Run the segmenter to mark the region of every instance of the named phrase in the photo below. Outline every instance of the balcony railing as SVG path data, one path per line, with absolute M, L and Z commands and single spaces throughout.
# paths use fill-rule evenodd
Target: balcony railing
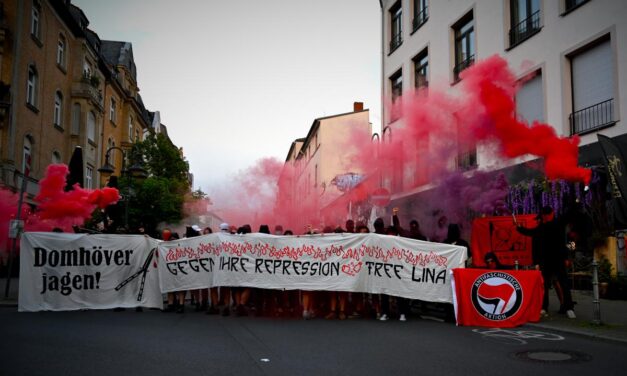
M 476 56 L 472 55 L 465 60 L 459 63 L 455 66 L 453 71 L 454 73 L 454 77 L 455 81 L 459 81 L 459 74 L 464 70 L 474 64 L 475 57 Z
M 393 35 L 392 36 L 390 43 L 390 53 L 391 53 L 401 45 L 403 41 L 402 38 L 402 34 L 400 33 Z
M 412 21 L 413 32 L 414 32 L 422 26 L 428 19 L 428 7 L 426 7 L 416 15 Z
M 540 31 L 540 11 L 538 10 L 526 19 L 520 22 L 516 25 L 512 27 L 509 33 L 510 43 L 510 48 L 516 46 L 536 33 Z
M 601 128 L 609 126 L 615 123 L 613 115 L 614 111 L 614 99 L 610 99 L 572 113 L 569 117 L 571 129 L 571 135 L 588 133 Z

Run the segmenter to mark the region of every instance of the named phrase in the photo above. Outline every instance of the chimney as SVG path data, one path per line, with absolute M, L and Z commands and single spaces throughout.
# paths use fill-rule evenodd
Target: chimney
M 363 111 L 364 107 L 363 102 L 354 102 L 353 107 L 354 105 L 354 112 L 356 112 Z

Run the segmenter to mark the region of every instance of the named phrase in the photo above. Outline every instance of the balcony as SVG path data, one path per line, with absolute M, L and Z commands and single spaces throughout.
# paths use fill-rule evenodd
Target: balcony
M 521 43 L 525 40 L 529 38 L 540 31 L 540 11 L 538 10 L 529 17 L 511 28 L 509 32 L 510 48 L 512 48 Z
M 401 33 L 400 33 L 392 36 L 389 46 L 390 48 L 390 54 L 399 47 L 402 43 L 403 42 Z
M 464 70 L 473 65 L 475 60 L 475 56 L 474 55 L 470 55 L 466 60 L 464 60 L 456 65 L 453 70 L 455 82 L 459 81 L 459 74 Z
M 565 3 L 565 7 L 564 14 L 565 14 L 572 11 L 585 3 L 589 1 L 587 0 L 566 0 Z
M 75 81 L 72 85 L 72 89 L 71 93 L 72 97 L 84 98 L 92 102 L 92 104 L 96 107 L 102 112 L 104 108 L 104 99 L 102 94 L 100 90 L 92 84 L 92 82 L 86 79 L 82 79 L 79 81 Z
M 416 31 L 424 24 L 425 24 L 428 19 L 428 7 L 426 7 L 416 15 L 412 21 L 412 33 Z
M 616 122 L 613 117 L 614 109 L 614 100 L 613 98 L 572 113 L 569 117 L 571 131 L 571 135 L 580 135 L 592 132 L 612 125 Z

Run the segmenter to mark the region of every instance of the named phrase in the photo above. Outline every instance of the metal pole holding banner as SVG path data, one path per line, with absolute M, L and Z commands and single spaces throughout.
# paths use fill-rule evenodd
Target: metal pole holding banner
M 7 278 L 5 286 L 5 293 L 4 298 L 7 299 L 9 294 L 12 271 L 17 239 L 19 238 L 23 229 L 23 223 L 21 220 L 21 210 L 23 202 L 23 195 L 26 190 L 27 180 L 29 173 L 30 160 L 27 164 L 27 168 L 22 178 L 22 183 L 20 188 L 16 220 L 10 222 L 9 234 L 12 240 L 11 245 L 8 262 L 7 273 Z

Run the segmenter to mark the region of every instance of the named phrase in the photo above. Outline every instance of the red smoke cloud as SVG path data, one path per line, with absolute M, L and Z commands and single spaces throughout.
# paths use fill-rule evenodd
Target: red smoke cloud
M 552 180 L 561 179 L 589 184 L 592 170 L 583 168 L 577 166 L 579 138 L 575 136 L 571 138 L 557 136 L 554 128 L 547 124 L 534 122 L 531 126 L 515 118 L 515 106 L 512 89 L 516 87 L 516 81 L 514 76 L 508 68 L 507 63 L 503 58 L 496 55 L 461 73 L 468 91 L 477 93 L 479 97 L 479 102 L 485 110 L 485 115 L 488 121 L 478 123 L 475 129 L 477 140 L 494 139 L 500 144 L 503 155 L 509 158 L 517 157 L 529 154 L 544 158 L 546 177 Z
M 81 188 L 78 184 L 74 185 L 72 190 L 65 192 L 64 188 L 66 184 L 66 177 L 69 171 L 67 166 L 63 164 L 57 164 L 53 165 L 49 165 L 46 171 L 46 177 L 40 181 L 40 192 L 34 199 L 38 202 L 38 216 L 43 219 L 64 219 L 75 218 L 77 224 L 82 223 L 89 218 L 96 207 L 103 209 L 108 205 L 116 203 L 120 198 L 118 190 L 114 188 L 106 188 L 94 190 L 89 190 Z
M 514 96 L 521 83 L 502 57 L 493 56 L 462 72 L 462 80 L 451 88 L 448 82 L 443 83 L 431 82 L 428 89 L 411 94 L 405 93 L 402 101 L 386 105 L 392 112 L 401 111 L 402 120 L 391 125 L 380 138 L 380 142 L 371 142 L 369 138 L 355 132 L 344 147 L 357 148 L 360 152 L 358 156 L 344 163 L 345 172 L 363 171 L 368 178 L 348 193 L 350 199 L 336 201 L 331 210 L 337 210 L 336 218 L 346 218 L 349 201 L 353 211 L 360 201 L 366 201 L 373 190 L 383 186 L 392 187 L 392 192 L 418 193 L 428 184 L 429 194 L 403 201 L 401 197 L 392 205 L 401 205 L 401 221 L 417 218 L 428 237 L 442 240 L 448 222 L 457 222 L 463 226 L 468 219 L 468 209 L 477 214 L 493 215 L 504 211 L 503 200 L 507 192 L 507 182 L 503 176 L 483 171 L 502 161 L 521 156 L 531 155 L 541 158 L 546 176 L 550 179 L 563 179 L 589 183 L 591 171 L 577 166 L 579 138 L 559 137 L 551 125 L 539 123 L 528 124 L 516 118 Z M 287 229 L 297 219 L 315 224 L 322 218 L 311 218 L 318 203 L 298 201 L 298 191 L 290 188 L 290 179 L 282 179 L 283 186 L 277 186 L 282 167 L 284 175 L 294 177 L 292 167 L 277 160 L 264 159 L 248 170 L 240 173 L 229 186 L 211 195 L 220 215 L 233 224 L 251 223 L 256 232 L 259 223 L 280 224 Z M 479 170 L 460 172 L 456 165 L 456 157 L 476 148 L 480 150 Z M 296 200 L 296 211 L 287 203 Z M 292 228 L 296 234 L 302 232 L 302 228 Z M 325 223 L 332 226 L 338 223 Z
M 103 209 L 108 205 L 116 203 L 120 197 L 117 189 L 109 188 L 91 190 L 83 189 L 77 183 L 71 191 L 65 192 L 66 179 L 68 168 L 65 164 L 48 165 L 45 176 L 40 182 L 40 192 L 35 198 L 37 205 L 36 211 L 31 211 L 29 205 L 23 203 L 20 217 L 24 222 L 24 231 L 49 231 L 56 227 L 60 228 L 65 231 L 72 231 L 72 225 L 81 225 L 91 217 L 92 213 L 97 207 Z M 8 249 L 8 226 L 9 221 L 16 218 L 19 195 L 3 189 L 0 192 L 0 252 Z

